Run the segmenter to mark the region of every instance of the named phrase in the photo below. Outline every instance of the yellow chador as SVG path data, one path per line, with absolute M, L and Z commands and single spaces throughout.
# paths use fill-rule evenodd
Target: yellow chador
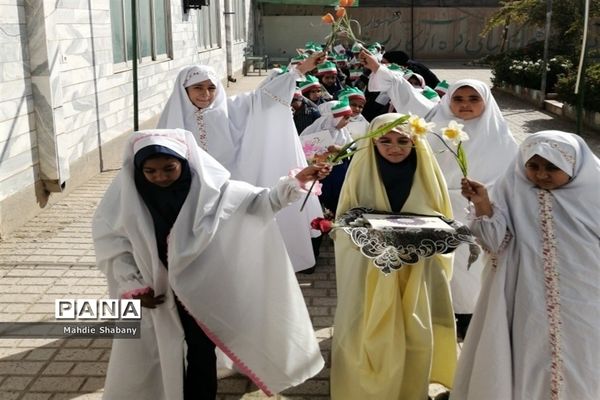
M 452 268 L 452 254 L 436 255 L 392 272 L 387 276 L 374 266 L 371 260 L 363 256 L 346 233 L 337 230 L 334 237 L 338 301 L 334 324 L 331 376 L 331 396 L 333 400 L 426 400 L 430 381 L 451 387 L 456 361 L 455 327 L 449 285 Z M 389 199 L 395 197 L 386 187 L 384 174 L 390 171 L 382 169 L 373 141 L 358 144 L 367 147 L 354 155 L 343 186 L 337 211 L 339 215 L 354 207 L 368 207 L 383 211 L 394 211 Z M 452 219 L 452 211 L 444 178 L 425 138 L 413 138 L 416 164 L 407 180 L 406 197 L 400 212 L 445 216 Z M 400 114 L 385 114 L 375 119 L 370 126 L 370 132 L 398 118 Z M 398 129 L 406 133 L 409 127 L 402 125 Z

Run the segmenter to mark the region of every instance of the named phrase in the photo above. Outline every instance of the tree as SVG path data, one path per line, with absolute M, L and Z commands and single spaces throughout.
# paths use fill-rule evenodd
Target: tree
M 583 24 L 584 2 L 580 0 L 552 0 L 552 19 L 551 42 L 554 48 L 554 53 L 574 55 L 580 52 Z M 521 26 L 531 26 L 541 28 L 545 27 L 546 19 L 547 2 L 543 0 L 513 0 L 501 2 L 501 8 L 490 17 L 481 35 L 486 36 L 496 27 L 501 26 L 505 28 L 510 24 L 515 24 Z M 590 5 L 590 18 L 600 17 L 600 0 L 591 0 Z

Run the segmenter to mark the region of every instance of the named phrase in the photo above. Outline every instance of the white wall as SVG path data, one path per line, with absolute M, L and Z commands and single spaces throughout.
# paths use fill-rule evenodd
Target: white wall
M 29 66 L 29 60 L 25 19 L 24 0 L 0 0 L 0 201 L 16 192 L 21 188 L 33 183 L 36 174 L 34 167 L 37 156 L 35 145 L 35 129 L 33 111 L 33 100 Z
M 46 119 L 61 129 L 56 153 L 70 165 L 80 165 L 103 145 L 131 130 L 133 125 L 132 69 L 118 69 L 113 63 L 110 6 L 110 0 L 41 0 L 46 12 L 52 12 L 53 30 L 40 37 L 38 31 L 28 38 L 27 26 L 28 18 L 24 0 L 0 0 L 0 234 L 11 231 L 15 222 L 10 216 L 16 203 L 44 204 L 48 199 L 41 199 L 38 154 L 34 95 L 35 86 L 31 82 L 29 49 L 36 49 L 36 44 L 51 37 L 58 41 L 59 49 L 56 62 L 47 63 L 58 78 L 48 80 L 50 86 L 60 85 L 51 91 L 61 94 L 51 101 L 52 115 L 38 115 L 37 121 Z M 225 22 L 221 12 L 221 47 L 214 50 L 199 52 L 197 45 L 197 26 L 195 9 L 184 17 L 180 0 L 170 0 L 170 13 L 172 48 L 172 59 L 142 63 L 138 69 L 139 123 L 156 118 L 171 92 L 178 69 L 191 64 L 198 63 L 213 65 L 221 78 L 226 77 Z M 242 70 L 244 42 L 235 42 L 232 49 L 234 75 Z M 70 170 L 66 190 L 70 189 L 70 182 L 85 180 L 82 174 L 91 176 L 99 171 L 96 165 L 96 171 Z M 41 210 L 23 210 L 23 222 Z M 223 0 L 214 0 L 221 3 L 220 11 L 224 11 Z M 61 195 L 45 193 L 50 197 L 57 197 Z M 248 1 L 246 13 L 250 10 Z

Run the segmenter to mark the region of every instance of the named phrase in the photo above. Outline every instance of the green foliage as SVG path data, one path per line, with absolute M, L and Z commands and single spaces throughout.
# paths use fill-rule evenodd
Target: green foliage
M 575 66 L 579 61 L 583 26 L 584 2 L 580 0 L 552 0 L 551 28 L 548 71 L 547 76 L 547 91 L 556 91 L 559 95 L 559 100 L 575 105 L 577 101 L 574 91 L 577 70 Z M 542 71 L 541 61 L 543 52 L 543 42 L 538 42 L 524 48 L 486 57 L 477 62 L 490 64 L 493 76 L 492 80 L 495 85 L 512 84 L 540 90 Z M 493 28 L 511 25 L 544 28 L 546 23 L 547 0 L 507 0 L 501 2 L 501 8 L 492 15 L 481 35 L 488 35 Z M 589 65 L 586 70 L 584 82 L 584 106 L 586 110 L 600 111 L 600 50 L 590 49 L 586 57 Z M 590 0 L 590 20 L 600 17 L 600 0 Z
M 583 108 L 586 110 L 600 112 L 600 63 L 595 63 L 587 67 L 585 71 L 585 77 L 583 81 Z M 574 93 L 575 86 L 577 77 L 575 72 L 567 76 L 563 77 L 557 82 L 556 89 L 560 100 L 575 106 L 577 102 L 577 97 Z
M 580 48 L 583 25 L 584 3 L 580 0 L 552 0 L 551 35 L 550 39 L 558 48 L 560 54 L 574 55 L 578 53 Z M 509 0 L 501 2 L 501 8 L 491 16 L 481 34 L 485 36 L 497 27 L 503 27 L 510 24 L 541 28 L 545 28 L 546 20 L 547 2 L 540 0 Z M 600 0 L 591 0 L 590 5 L 590 17 L 592 18 L 600 16 Z
M 508 52 L 490 60 L 491 67 L 493 76 L 492 81 L 495 85 L 511 84 L 540 90 L 543 69 L 542 64 L 542 60 L 537 49 L 523 49 L 518 51 Z M 570 73 L 573 68 L 573 64 L 571 60 L 564 56 L 555 56 L 548 59 L 547 72 L 547 79 L 546 84 L 547 92 L 552 92 L 556 83 L 560 77 Z
M 509 24 L 524 25 L 543 26 L 545 21 L 546 3 L 536 0 L 522 0 L 510 1 L 500 1 L 501 8 L 492 15 L 488 20 L 481 35 L 488 35 L 495 27 L 502 26 Z

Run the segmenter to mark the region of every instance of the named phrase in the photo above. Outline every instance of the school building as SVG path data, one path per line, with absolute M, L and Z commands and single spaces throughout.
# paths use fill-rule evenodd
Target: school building
M 0 238 L 14 230 L 43 209 L 104 169 L 111 155 L 121 154 L 123 140 L 133 127 L 133 35 L 132 0 L 0 0 Z M 332 10 L 329 0 L 204 0 L 205 5 L 198 9 L 192 7 L 203 2 L 190 0 L 137 0 L 137 26 L 139 118 L 141 128 L 152 128 L 170 94 L 178 69 L 197 62 L 213 66 L 224 81 L 241 75 L 246 55 L 266 56 L 273 62 L 283 63 L 309 40 L 322 41 L 330 28 L 320 22 L 321 15 Z M 498 1 L 431 1 L 360 0 L 359 6 L 348 11 L 361 25 L 360 36 L 366 41 L 378 41 L 388 48 L 405 50 L 416 59 L 473 59 L 499 50 L 500 32 L 484 39 L 478 36 L 487 18 L 498 6 Z M 516 32 L 510 36 L 511 46 L 520 46 L 538 33 Z

